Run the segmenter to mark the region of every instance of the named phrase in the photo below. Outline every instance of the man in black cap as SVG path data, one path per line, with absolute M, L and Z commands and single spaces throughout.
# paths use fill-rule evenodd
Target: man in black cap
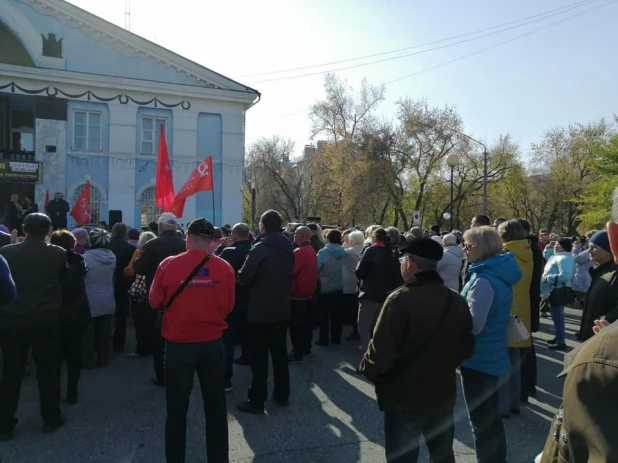
M 436 270 L 443 253 L 442 247 L 430 237 L 409 240 L 401 250 L 401 272 L 406 284 L 389 296 L 385 302 L 375 327 L 373 336 L 359 368 L 362 374 L 376 385 L 379 406 L 385 413 L 385 448 L 387 461 L 416 461 L 418 457 L 420 434 L 424 436 L 432 461 L 454 462 L 453 446 L 454 434 L 453 410 L 456 397 L 456 370 L 461 362 L 472 355 L 474 347 L 474 337 L 472 333 L 472 318 L 466 300 L 446 286 Z
M 161 334 L 166 341 L 165 354 L 165 373 L 167 413 L 165 436 L 167 462 L 184 462 L 186 449 L 186 418 L 195 372 L 200 383 L 206 421 L 207 461 L 212 462 L 228 462 L 228 430 L 224 378 L 225 372 L 222 336 L 227 326 L 226 318 L 234 307 L 235 277 L 233 269 L 226 261 L 208 253 L 214 234 L 214 227 L 208 220 L 201 218 L 190 222 L 187 231 L 187 252 L 164 259 L 157 269 L 149 296 L 151 307 L 156 308 L 165 308 Z M 184 281 L 186 286 L 178 292 Z
M 59 340 L 59 317 L 62 304 L 61 280 L 65 275 L 67 257 L 65 249 L 46 243 L 52 228 L 52 222 L 45 214 L 33 213 L 25 217 L 23 229 L 26 236 L 23 243 L 9 245 L 2 248 L 0 253 L 7 261 L 17 289 L 17 299 L 0 308 L 4 330 L 0 335 L 4 368 L 0 385 L 0 440 L 11 440 L 17 420 L 14 416 L 17 410 L 26 357 L 31 347 L 36 368 L 39 387 L 41 413 L 44 425 L 43 433 L 53 432 L 67 421 L 60 411 Z

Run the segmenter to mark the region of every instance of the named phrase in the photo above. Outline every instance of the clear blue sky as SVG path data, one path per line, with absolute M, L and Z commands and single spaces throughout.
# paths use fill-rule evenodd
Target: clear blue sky
M 310 124 L 306 113 L 288 115 L 304 109 L 322 96 L 322 75 L 275 82 L 253 83 L 258 80 L 283 76 L 241 77 L 247 75 L 341 60 L 420 44 L 486 28 L 572 4 L 577 0 L 519 0 L 510 2 L 491 0 L 384 0 L 131 0 L 131 31 L 219 72 L 256 88 L 263 94 L 262 101 L 248 112 L 246 130 L 248 144 L 260 137 L 276 134 L 294 139 L 298 154 L 309 139 Z M 618 74 L 618 1 L 593 0 L 588 4 L 561 15 L 478 40 L 410 57 L 337 73 L 357 89 L 363 76 L 372 84 L 381 84 L 457 58 L 599 6 L 589 13 L 512 42 L 388 86 L 386 91 L 387 100 L 378 110 L 386 118 L 393 118 L 394 102 L 401 97 L 425 98 L 433 105 L 455 105 L 463 118 L 466 132 L 492 142 L 500 134 L 510 133 L 520 145 L 523 153 L 549 129 L 578 122 L 585 123 L 618 113 L 616 78 Z M 125 24 L 125 0 L 69 0 L 75 4 L 121 26 Z M 321 71 L 347 65 L 341 64 L 301 72 Z

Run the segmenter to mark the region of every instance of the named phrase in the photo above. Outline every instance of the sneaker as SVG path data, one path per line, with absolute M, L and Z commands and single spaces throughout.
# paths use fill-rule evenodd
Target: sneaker
M 255 414 L 261 415 L 264 414 L 264 407 L 258 407 L 252 404 L 251 403 L 250 401 L 246 401 L 237 405 L 237 409 L 242 412 L 246 413 Z
M 304 359 L 302 358 L 303 357 L 299 358 L 294 354 L 289 354 L 288 359 L 288 363 L 291 364 L 298 364 L 303 363 Z
M 556 350 L 563 351 L 567 350 L 567 348 L 566 344 L 562 343 L 563 344 L 557 343 L 553 343 L 555 344 L 548 345 L 548 349 L 552 350 Z
M 231 379 L 227 379 L 225 383 L 225 384 L 224 388 L 225 392 L 230 392 L 234 389 L 233 388 L 232 384 Z
M 64 415 L 60 415 L 60 416 L 56 422 L 52 423 L 48 423 L 44 424 L 43 431 L 43 433 L 53 433 L 66 424 L 66 418 Z
M 131 352 L 126 354 L 126 358 L 134 359 L 141 358 L 141 356 L 135 352 Z

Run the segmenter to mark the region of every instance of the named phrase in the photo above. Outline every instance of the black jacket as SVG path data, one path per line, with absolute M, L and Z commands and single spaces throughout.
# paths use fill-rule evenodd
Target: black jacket
M 128 265 L 131 260 L 136 248 L 129 242 L 121 238 L 112 238 L 108 248 L 112 251 L 116 258 L 115 283 L 115 292 L 124 292 L 128 291 L 133 281 L 133 279 L 124 276 L 124 270 Z
M 234 242 L 234 246 L 222 249 L 219 256 L 230 264 L 233 268 L 236 276 L 244 264 L 247 256 L 252 247 L 248 239 L 247 241 Z M 248 286 L 237 284 L 235 287 L 235 305 L 234 312 L 239 311 L 245 313 L 247 309 L 249 297 Z
M 586 296 L 584 308 L 582 316 L 579 335 L 582 343 L 594 335 L 593 329 L 595 320 L 604 315 L 611 324 L 618 319 L 618 265 L 613 260 L 591 270 L 592 282 Z
M 67 269 L 63 276 L 62 281 L 63 306 L 60 314 L 61 322 L 65 324 L 77 323 L 82 324 L 87 324 L 91 318 L 88 301 L 85 288 L 85 278 L 87 271 L 86 265 L 83 256 L 71 251 L 67 251 Z
M 400 268 L 398 251 L 389 252 L 386 247 L 375 246 L 371 246 L 364 251 L 358 264 L 355 272 L 357 277 L 360 281 L 360 289 L 359 298 L 363 298 L 380 303 L 385 301 L 389 293 L 403 284 Z
M 247 285 L 249 289 L 248 322 L 262 324 L 273 323 L 288 320 L 290 316 L 290 291 L 294 262 L 293 247 L 281 233 L 271 232 L 262 235 L 248 254 L 247 259 L 237 275 L 237 282 L 241 285 Z
M 43 239 L 27 236 L 23 243 L 9 245 L 0 249 L 0 253 L 7 261 L 17 288 L 17 299 L 7 305 L 0 308 L 0 314 L 9 325 L 32 325 L 58 322 L 60 311 L 62 307 L 62 292 L 61 283 L 67 268 L 67 252 L 58 246 L 47 244 Z
M 1 248 L 7 245 L 11 244 L 11 235 L 8 233 L 7 233 L 0 231 L 0 248 Z
M 50 218 L 55 229 L 60 228 L 66 228 L 67 224 L 67 215 L 70 210 L 69 204 L 65 199 L 59 200 L 53 199 L 47 204 L 46 211 Z
M 146 276 L 146 282 L 149 290 L 156 272 L 160 263 L 168 257 L 177 255 L 186 251 L 186 241 L 174 231 L 164 231 L 156 238 L 146 243 L 142 249 L 140 257 L 135 260 L 133 264 L 136 273 L 141 274 Z M 187 269 L 187 277 L 189 273 L 192 269 Z
M 9 232 L 13 230 L 17 230 L 21 232 L 21 226 L 23 219 L 21 209 L 16 206 L 13 202 L 9 202 L 6 207 L 5 212 L 5 225 L 9 228 Z
M 533 268 L 532 279 L 530 287 L 531 326 L 531 331 L 536 332 L 539 330 L 540 326 L 541 281 L 544 265 L 543 255 L 538 246 L 538 238 L 533 235 L 527 237 L 530 243 L 533 256 Z

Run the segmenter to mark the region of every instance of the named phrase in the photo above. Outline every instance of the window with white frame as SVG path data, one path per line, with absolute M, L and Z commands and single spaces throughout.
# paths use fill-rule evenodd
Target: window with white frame
M 142 227 L 146 227 L 152 222 L 156 222 L 159 218 L 163 211 L 157 207 L 156 202 L 155 196 L 156 190 L 155 185 L 147 188 L 142 192 L 140 200 L 141 224 Z
M 167 118 L 147 116 L 142 117 L 141 134 L 141 148 L 140 150 L 141 154 L 150 155 L 154 155 L 158 154 L 159 142 L 162 128 L 166 136 Z
M 101 220 L 101 194 L 98 188 L 91 184 L 90 185 L 90 208 L 89 212 L 91 217 L 91 223 L 98 224 Z M 71 205 L 75 204 L 84 188 L 86 187 L 86 182 L 77 187 L 74 191 Z
M 73 126 L 73 150 L 100 151 L 102 150 L 101 140 L 102 138 L 102 116 L 100 112 L 86 111 L 74 111 Z

